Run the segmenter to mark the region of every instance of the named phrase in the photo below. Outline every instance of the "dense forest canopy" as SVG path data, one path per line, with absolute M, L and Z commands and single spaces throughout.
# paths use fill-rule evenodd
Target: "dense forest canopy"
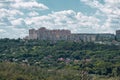
M 0 39 L 0 62 L 1 62 L 0 66 L 7 62 L 7 66 L 9 62 L 12 67 L 14 62 L 16 65 L 19 64 L 30 66 L 35 66 L 46 70 L 47 69 L 53 69 L 59 71 L 57 70 L 67 69 L 71 71 L 71 70 L 75 70 L 75 73 L 77 73 L 77 71 L 83 71 L 90 75 L 94 74 L 95 75 L 102 75 L 110 77 L 115 77 L 120 76 L 120 46 L 118 45 L 114 45 L 96 44 L 91 42 L 87 43 L 81 42 L 73 42 L 63 41 L 53 42 L 49 41 L 31 40 L 13 39 L 9 39 L 5 38 L 7 39 Z M 1 74 L 2 74 L 1 70 L 0 73 Z M 1 67 L 0 67 L 1 69 L 3 68 Z M 5 80 L 7 79 L 2 79 Z M 50 79 L 53 80 L 55 79 Z M 74 79 L 77 80 L 79 79 Z M 4 74 L 3 76 L 5 76 Z M 50 80 L 49 78 L 48 80 Z M 61 78 L 60 80 L 62 80 Z M 65 80 L 67 80 L 66 78 Z

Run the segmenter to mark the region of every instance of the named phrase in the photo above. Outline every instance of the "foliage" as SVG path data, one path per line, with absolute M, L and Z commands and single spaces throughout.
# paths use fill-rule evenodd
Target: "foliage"
M 83 73 L 75 70 L 71 70 L 67 69 L 68 70 L 64 69 L 59 70 L 53 69 L 43 69 L 42 67 L 42 69 L 38 67 L 32 66 L 30 66 L 23 64 L 22 65 L 14 63 L 8 62 L 3 62 L 5 63 L 0 63 L 0 80 L 92 80 L 92 76 L 91 78 L 88 74 L 81 74 Z
M 53 42 L 49 41 L 31 40 L 13 39 L 1 39 L 0 42 L 0 62 L 10 62 L 32 66 L 36 66 L 43 69 L 55 69 L 57 70 L 66 69 L 80 71 L 84 71 L 90 74 L 105 75 L 103 76 L 114 77 L 120 76 L 120 46 L 118 45 L 110 45 L 90 43 L 77 42 L 63 41 Z M 16 80 L 22 80 L 23 76 L 24 76 L 25 80 L 29 80 L 33 78 L 28 78 L 27 79 L 28 75 L 17 74 L 15 75 L 19 75 L 19 78 Z M 0 74 L 4 76 L 9 75 L 7 72 L 3 73 L 0 70 Z M 0 77 L 0 79 L 6 80 L 5 79 L 6 77 Z M 46 77 L 49 79 L 54 80 L 52 77 Z M 33 71 L 32 71 L 30 72 L 37 73 Z M 18 68 L 14 69 L 17 70 L 17 69 Z M 20 73 L 22 72 L 17 72 Z M 30 73 L 29 76 L 31 75 Z M 61 76 L 63 77 L 62 74 Z M 11 72 L 10 74 L 12 74 Z M 35 79 L 37 80 L 37 78 Z M 58 80 L 57 78 L 56 80 Z

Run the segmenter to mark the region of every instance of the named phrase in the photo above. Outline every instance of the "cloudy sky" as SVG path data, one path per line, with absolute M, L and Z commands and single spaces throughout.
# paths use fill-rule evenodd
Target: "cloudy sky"
M 28 35 L 28 30 L 32 28 L 33 28 L 37 29 L 41 27 L 45 27 L 49 29 L 68 29 L 72 31 L 70 32 L 77 33 L 115 33 L 115 30 L 120 29 L 120 0 L 0 0 L 0 38 L 22 38 Z

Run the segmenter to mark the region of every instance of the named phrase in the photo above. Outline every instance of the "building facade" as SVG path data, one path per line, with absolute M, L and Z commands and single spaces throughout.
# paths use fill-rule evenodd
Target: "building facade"
M 117 30 L 116 33 L 116 40 L 119 41 L 120 41 L 120 30 Z
M 27 38 L 32 39 L 37 39 L 38 38 L 37 33 L 38 32 L 34 29 L 30 29 L 29 32 L 29 37 Z
M 45 40 L 55 41 L 62 40 L 72 41 L 79 42 L 87 42 L 102 41 L 111 41 L 115 39 L 115 35 L 113 34 L 108 33 L 96 34 L 81 33 L 77 34 L 79 33 L 75 34 L 77 33 L 71 33 L 71 31 L 69 30 L 63 30 L 65 29 L 61 30 L 50 30 L 43 27 L 39 29 L 38 30 L 32 29 L 29 30 L 29 34 L 28 39 L 32 39 Z M 120 35 L 120 31 L 116 31 L 117 39 L 119 39 Z

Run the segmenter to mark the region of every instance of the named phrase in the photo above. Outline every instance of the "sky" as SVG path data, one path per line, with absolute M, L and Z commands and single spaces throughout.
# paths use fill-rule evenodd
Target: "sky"
M 28 31 L 33 28 L 35 29 L 39 29 L 41 27 L 45 27 L 48 29 L 66 29 L 71 30 L 72 33 L 115 33 L 115 30 L 119 30 L 120 28 L 120 0 L 0 0 L 0 38 L 23 38 L 28 35 L 29 32 Z

